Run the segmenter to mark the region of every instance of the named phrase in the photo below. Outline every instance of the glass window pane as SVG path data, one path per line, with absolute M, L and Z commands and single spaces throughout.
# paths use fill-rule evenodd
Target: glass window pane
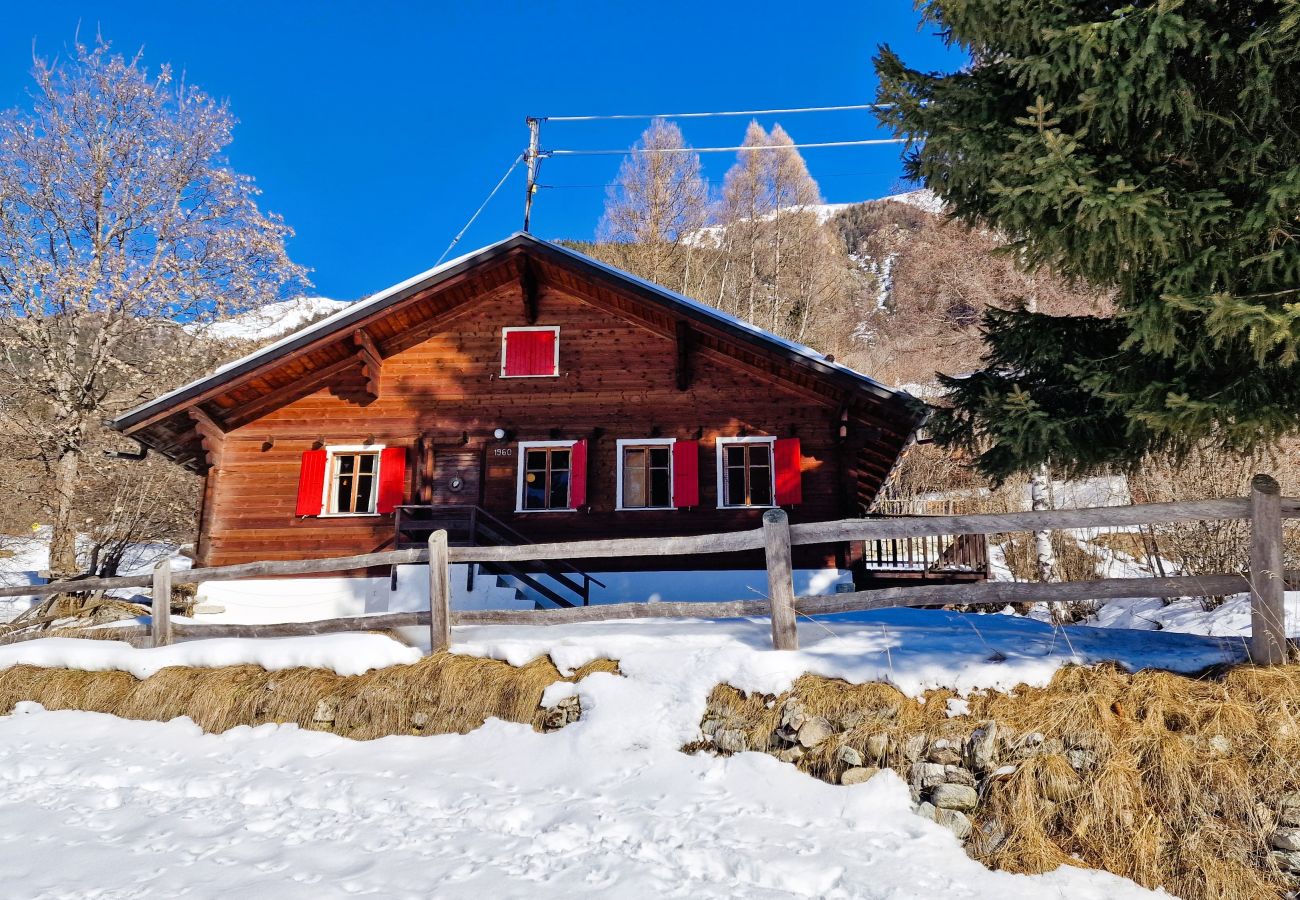
M 771 466 L 770 444 L 754 444 L 750 446 L 750 465 Z
M 554 450 L 550 451 L 551 469 L 569 469 L 570 465 L 570 452 L 566 449 L 561 450 Z
M 726 446 L 726 464 L 729 466 L 742 466 L 745 462 L 745 449 L 744 445 L 733 445 Z
M 551 475 L 550 497 L 549 508 L 558 509 L 565 509 L 569 507 L 569 475 L 567 471 L 553 469 Z
M 671 489 L 668 469 L 657 468 L 650 471 L 650 496 L 648 505 L 654 507 L 667 507 L 671 505 Z
M 750 500 L 753 505 L 772 505 L 772 489 L 770 473 L 770 468 L 766 466 L 752 466 L 750 470 Z
M 726 505 L 746 505 L 745 482 L 745 469 L 729 467 L 726 471 Z
M 547 455 L 545 450 L 528 450 L 526 458 L 526 468 L 530 470 L 544 470 L 546 466 L 546 457 Z
M 546 509 L 546 495 L 544 481 L 544 474 L 532 472 L 528 472 L 525 477 L 524 496 L 524 509 Z
M 372 474 L 375 470 L 375 466 L 377 454 L 364 454 L 359 457 L 359 471 L 362 473 Z
M 654 467 L 667 467 L 669 464 L 670 450 L 666 447 L 656 447 L 650 449 L 650 465 Z
M 646 505 L 644 469 L 638 467 L 634 468 L 625 468 L 624 473 L 623 506 L 631 508 L 640 508 Z
M 357 477 L 357 491 L 354 512 L 368 512 L 372 510 L 372 506 L 371 502 L 373 475 L 364 474 Z
M 340 455 L 336 457 L 337 465 L 337 471 L 342 474 L 346 473 L 349 474 L 355 471 L 356 456 L 350 455 Z
M 351 512 L 352 478 L 350 475 L 339 476 L 337 481 L 336 498 L 336 512 Z

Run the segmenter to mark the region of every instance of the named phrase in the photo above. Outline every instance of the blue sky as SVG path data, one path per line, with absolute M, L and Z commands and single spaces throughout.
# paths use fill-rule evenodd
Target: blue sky
M 953 68 L 962 61 L 928 29 L 920 32 L 909 0 L 814 2 L 499 3 L 290 2 L 67 2 L 8 4 L 0 34 L 0 107 L 25 104 L 33 52 L 55 56 L 71 43 L 79 24 L 84 39 L 99 30 L 122 52 L 143 48 L 149 66 L 166 62 L 214 96 L 228 99 L 240 122 L 229 154 L 236 169 L 257 179 L 264 208 L 280 213 L 297 232 L 289 247 L 295 260 L 311 268 L 316 293 L 352 300 L 430 267 L 526 144 L 525 116 L 677 112 L 835 105 L 868 102 L 875 96 L 871 57 L 879 43 L 890 43 L 910 61 L 928 68 Z M 533 231 L 545 238 L 591 238 L 619 157 L 547 160 L 539 178 L 546 188 L 534 208 Z M 900 177 L 897 146 L 804 151 L 812 171 L 831 203 L 866 199 L 889 193 Z M 798 142 L 885 137 L 867 112 L 764 116 L 763 125 L 779 120 Z M 489 243 L 521 227 L 523 187 L 522 166 L 458 246 L 456 253 Z M 646 123 L 548 123 L 543 129 L 543 147 L 625 148 Z M 739 144 L 746 118 L 683 120 L 687 140 L 698 147 Z M 734 156 L 713 153 L 704 157 L 706 175 L 718 183 Z

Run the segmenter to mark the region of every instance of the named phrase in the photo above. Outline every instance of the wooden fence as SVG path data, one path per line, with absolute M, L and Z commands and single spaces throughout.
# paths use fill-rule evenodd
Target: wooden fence
M 208 637 L 281 637 L 428 625 L 434 651 L 450 647 L 452 624 L 550 624 L 642 618 L 687 617 L 715 618 L 766 616 L 771 620 L 773 646 L 779 650 L 797 649 L 796 617 L 895 607 L 1044 601 L 1061 602 L 1140 597 L 1217 596 L 1250 591 L 1252 603 L 1251 658 L 1258 664 L 1275 664 L 1286 660 L 1283 595 L 1288 575 L 1282 569 L 1282 521 L 1300 517 L 1300 498 L 1283 498 L 1274 478 L 1257 475 L 1248 498 L 993 514 L 856 519 L 791 525 L 783 509 L 766 511 L 761 528 L 713 535 L 619 539 L 481 547 L 448 547 L 446 531 L 434 531 L 425 547 L 325 559 L 264 562 L 174 571 L 165 559 L 149 575 L 85 578 L 49 584 L 0 588 L 0 597 L 86 592 L 125 587 L 152 587 L 152 623 L 122 627 L 113 632 L 124 639 L 161 646 L 175 640 Z M 798 545 L 940 535 L 995 534 L 1047 530 L 1163 524 L 1239 518 L 1251 521 L 1250 575 L 1231 574 L 1110 579 L 1056 583 L 985 583 L 899 587 L 821 596 L 795 596 L 790 547 Z M 451 611 L 449 566 L 456 563 L 518 562 L 737 552 L 759 549 L 766 553 L 768 599 L 744 601 L 616 603 L 566 609 Z M 430 610 L 304 622 L 256 625 L 171 623 L 170 610 L 171 584 L 336 572 L 373 566 L 428 563 Z

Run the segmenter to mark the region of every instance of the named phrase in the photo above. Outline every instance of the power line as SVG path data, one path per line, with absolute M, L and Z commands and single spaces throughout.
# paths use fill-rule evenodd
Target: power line
M 628 120 L 696 118 L 719 116 L 767 115 L 862 110 L 886 110 L 894 108 L 894 104 L 857 104 L 852 105 L 754 110 L 707 112 L 694 112 L 670 114 L 626 114 L 604 115 L 539 117 L 542 121 L 569 122 L 608 120 Z
M 516 168 L 524 159 L 524 154 L 520 154 L 515 160 L 504 175 L 492 190 L 487 197 L 461 230 L 456 235 L 435 264 L 439 266 L 472 225 L 504 184 Z
M 601 183 L 561 183 L 547 184 L 539 183 L 535 186 L 540 190 L 557 189 L 590 189 L 618 187 L 621 182 L 612 181 Z M 820 181 L 828 178 L 878 176 L 896 174 L 891 170 L 824 173 L 816 175 L 816 180 Z
M 550 156 L 620 155 L 660 153 L 700 153 L 774 150 L 796 148 L 817 148 L 863 146 L 907 143 L 907 138 L 891 138 L 889 139 L 878 139 L 766 145 L 718 147 L 642 148 L 607 149 L 590 150 L 572 149 L 541 150 L 539 155 Z

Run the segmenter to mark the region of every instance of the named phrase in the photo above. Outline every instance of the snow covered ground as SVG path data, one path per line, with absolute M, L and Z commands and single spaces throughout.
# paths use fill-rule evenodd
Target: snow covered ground
M 1056 629 L 1018 617 L 896 610 L 801 624 L 799 653 L 770 651 L 766 620 L 603 623 L 545 627 L 477 626 L 454 629 L 456 650 L 519 662 L 548 651 L 563 669 L 601 655 L 619 658 L 623 676 L 602 673 L 547 691 L 548 703 L 575 692 L 583 701 L 583 719 L 552 735 L 495 720 L 466 736 L 390 737 L 363 743 L 283 725 L 204 735 L 190 722 L 130 722 L 90 713 L 46 712 L 28 703 L 0 721 L 0 882 L 26 897 L 332 897 L 337 896 L 518 898 L 569 895 L 609 897 L 1044 898 L 1133 898 L 1153 895 L 1107 873 L 1067 868 L 1036 877 L 991 872 L 967 858 L 952 833 L 911 813 L 907 787 L 890 771 L 852 787 L 828 786 L 765 754 L 745 753 L 728 759 L 681 754 L 680 745 L 697 737 L 708 691 L 719 680 L 756 690 L 780 691 L 803 671 L 890 680 L 914 694 L 930 684 L 959 684 L 968 689 L 1044 680 L 1064 662 L 1115 657 L 1132 666 L 1163 664 L 1188 670 L 1233 656 L 1232 643 L 1193 636 L 1085 628 Z M 81 652 L 62 642 L 46 661 L 76 664 Z M 188 663 L 209 664 L 193 643 L 175 648 Z M 301 638 L 292 658 L 307 658 L 322 638 Z M 221 660 L 234 658 L 247 642 L 231 642 Z M 3 650 L 18 655 L 44 641 Z M 138 663 L 156 651 L 129 651 Z
M 967 858 L 950 832 L 911 814 L 906 786 L 890 773 L 847 789 L 818 782 L 763 754 L 744 754 L 728 760 L 684 755 L 656 740 L 654 720 L 610 707 L 629 691 L 615 676 L 600 675 L 603 710 L 551 736 L 495 720 L 468 736 L 392 737 L 367 743 L 275 725 L 205 736 L 185 719 L 166 724 L 129 722 L 91 713 L 41 711 L 30 704 L 0 723 L 0 883 L 22 898 L 95 897 L 407 898 L 660 897 L 993 898 L 1004 900 L 1135 898 L 1151 894 L 1106 873 L 1066 868 L 1037 878 L 991 872 Z

